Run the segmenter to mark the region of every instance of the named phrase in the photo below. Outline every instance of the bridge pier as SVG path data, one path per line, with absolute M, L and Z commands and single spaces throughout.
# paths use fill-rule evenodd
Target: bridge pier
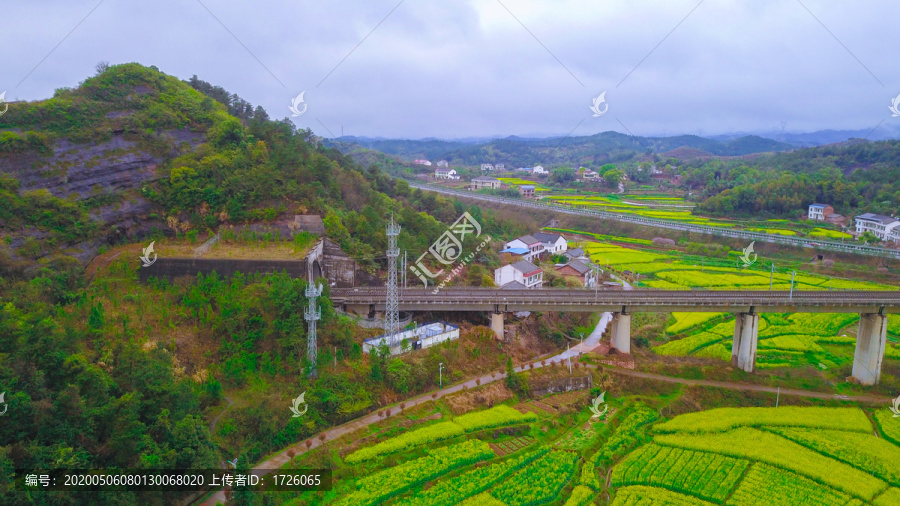
M 747 372 L 753 372 L 755 365 L 755 359 L 757 351 L 759 318 L 759 314 L 752 311 L 749 313 L 738 313 L 736 316 L 735 327 L 732 350 L 732 356 L 731 363 L 733 367 L 739 368 Z
M 874 385 L 879 382 L 883 358 L 885 353 L 887 316 L 883 314 L 861 314 L 852 370 L 852 376 L 858 380 L 861 385 Z
M 496 338 L 502 340 L 504 339 L 504 314 L 501 312 L 491 312 L 491 328 L 494 333 Z
M 624 354 L 630 354 L 631 336 L 630 338 L 631 318 L 631 314 L 624 311 L 613 313 L 611 325 L 611 347 Z

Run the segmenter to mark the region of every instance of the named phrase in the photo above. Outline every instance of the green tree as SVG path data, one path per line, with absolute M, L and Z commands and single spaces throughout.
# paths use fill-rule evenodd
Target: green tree
M 562 185 L 572 182 L 576 179 L 576 175 L 574 169 L 566 167 L 555 169 L 551 172 L 550 179 L 553 182 Z
M 96 330 L 100 330 L 104 326 L 105 322 L 105 312 L 102 303 L 97 304 L 92 306 L 89 315 L 88 320 L 88 324 L 92 329 Z
M 506 363 L 506 376 L 505 381 L 507 388 L 514 392 L 521 392 L 522 388 L 522 381 L 519 375 L 515 370 L 512 360 L 508 355 Z
M 603 172 L 603 178 L 607 185 L 611 187 L 617 187 L 622 180 L 624 176 L 622 171 L 616 168 Z
M 881 242 L 881 239 L 872 232 L 870 231 L 864 231 L 858 238 L 859 241 L 868 244 L 872 244 Z
M 394 358 L 387 366 L 387 379 L 392 388 L 399 393 L 408 393 L 409 389 L 410 373 L 410 366 L 408 365 L 398 358 Z

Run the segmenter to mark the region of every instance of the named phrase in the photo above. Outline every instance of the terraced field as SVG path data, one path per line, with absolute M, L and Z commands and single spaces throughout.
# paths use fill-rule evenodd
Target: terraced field
M 874 429 L 863 411 L 857 408 L 724 408 L 683 415 L 654 426 L 651 442 L 628 455 L 613 467 L 610 486 L 615 490 L 613 505 L 654 504 L 799 505 L 895 504 L 900 489 L 896 488 L 899 447 L 874 435 Z M 875 414 L 883 416 L 887 409 Z
M 394 454 L 366 459 L 336 461 L 335 490 L 326 493 L 308 492 L 287 503 L 296 506 L 313 504 L 414 506 L 495 505 L 528 506 L 546 504 L 581 506 L 600 504 L 625 505 L 828 505 L 897 504 L 900 493 L 900 422 L 886 408 L 867 413 L 858 407 L 780 407 L 722 408 L 685 414 L 667 419 L 635 398 L 607 399 L 615 413 L 610 421 L 593 422 L 586 402 L 568 419 L 552 413 L 524 414 L 506 405 L 462 415 L 407 432 L 360 450 L 377 447 L 405 448 Z M 442 441 L 412 437 L 442 432 L 447 429 L 429 429 L 450 423 L 463 431 Z M 504 427 L 518 427 L 506 437 Z

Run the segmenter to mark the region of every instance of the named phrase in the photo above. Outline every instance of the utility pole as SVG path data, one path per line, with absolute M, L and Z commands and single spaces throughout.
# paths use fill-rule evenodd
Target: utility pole
M 309 307 L 304 311 L 304 316 L 308 323 L 307 353 L 307 357 L 310 363 L 309 377 L 313 378 L 317 377 L 316 367 L 317 357 L 317 340 L 316 321 L 321 318 L 321 310 L 316 307 L 317 297 L 321 295 L 323 287 L 321 283 L 317 286 L 310 283 L 305 290 L 305 294 L 309 302 Z
M 395 223 L 392 214 L 390 223 L 387 227 L 386 233 L 389 241 L 387 253 L 388 265 L 388 275 L 386 295 L 385 318 L 385 336 L 390 347 L 394 347 L 399 336 L 399 297 L 397 273 L 397 263 L 399 255 L 399 249 L 397 246 L 397 237 L 400 233 L 401 227 Z
M 791 281 L 790 298 L 792 300 L 793 289 L 794 285 L 794 277 L 796 273 L 795 271 L 792 271 Z
M 773 284 L 774 270 L 774 263 L 772 263 L 771 266 L 770 280 L 770 284 L 769 291 L 772 291 Z
M 439 366 L 439 381 L 440 389 L 442 389 L 442 371 L 443 363 L 440 363 Z

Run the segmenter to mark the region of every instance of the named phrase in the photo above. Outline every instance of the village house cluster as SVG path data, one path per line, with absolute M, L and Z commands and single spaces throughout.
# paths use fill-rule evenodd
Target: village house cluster
M 854 218 L 855 234 L 858 237 L 866 232 L 870 232 L 881 241 L 888 242 L 900 243 L 900 220 L 893 216 L 888 216 L 871 213 L 864 213 Z M 821 221 L 845 227 L 848 222 L 847 218 L 835 212 L 832 205 L 819 203 L 814 203 L 809 206 L 807 216 L 809 220 Z
M 533 263 L 549 256 L 562 256 L 566 259 L 565 263 L 554 264 L 555 271 L 564 277 L 576 279 L 583 287 L 592 288 L 596 286 L 600 270 L 592 264 L 586 253 L 580 248 L 569 250 L 567 241 L 561 234 L 538 232 L 513 239 L 506 243 L 501 253 L 509 254 L 514 261 L 495 270 L 494 275 L 495 284 L 502 289 L 523 289 L 542 288 L 544 280 L 542 268 Z

